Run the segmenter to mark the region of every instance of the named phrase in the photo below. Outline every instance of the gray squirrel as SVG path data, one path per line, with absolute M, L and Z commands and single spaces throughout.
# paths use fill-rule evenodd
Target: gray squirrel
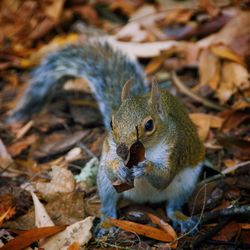
M 185 216 L 181 211 L 182 206 L 191 195 L 196 185 L 198 177 L 201 171 L 204 158 L 204 148 L 198 137 L 197 132 L 184 107 L 178 100 L 167 91 L 159 88 L 154 82 L 150 92 L 145 83 L 145 76 L 142 69 L 138 63 L 130 59 L 122 52 L 113 48 L 107 43 L 95 41 L 77 45 L 70 45 L 49 54 L 33 72 L 30 84 L 21 100 L 9 118 L 9 122 L 24 120 L 29 118 L 35 113 L 40 111 L 49 98 L 64 82 L 68 77 L 83 77 L 87 80 L 99 106 L 107 133 L 102 152 L 97 180 L 98 190 L 101 201 L 101 221 L 104 222 L 108 217 L 117 218 L 117 203 L 122 197 L 138 203 L 152 203 L 165 202 L 166 213 L 176 227 L 180 228 L 181 232 L 187 232 L 197 225 L 195 218 Z M 135 163 L 130 168 L 125 165 L 130 157 L 131 148 L 138 140 L 144 146 L 144 160 Z M 118 180 L 124 183 L 133 183 L 134 187 L 119 193 L 115 190 L 113 183 Z M 98 236 L 105 234 L 114 229 L 100 228 Z

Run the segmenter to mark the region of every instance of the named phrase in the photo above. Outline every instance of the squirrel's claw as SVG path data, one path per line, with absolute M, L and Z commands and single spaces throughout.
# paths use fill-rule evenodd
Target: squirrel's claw
M 199 221 L 197 217 L 190 217 L 185 220 L 174 220 L 173 223 L 173 227 L 182 233 L 185 233 L 193 235 L 197 233 L 198 229 Z
M 132 170 L 132 174 L 134 178 L 138 178 L 145 175 L 145 165 L 146 161 L 143 161 L 139 163 L 135 166 L 133 166 L 131 170 Z
M 123 166 L 119 166 L 117 170 L 117 177 L 123 182 L 133 182 L 133 177 L 131 173 L 131 169 L 127 168 L 129 167 Z
M 114 236 L 118 234 L 119 230 L 119 228 L 118 228 L 114 226 L 113 226 L 109 228 L 103 228 L 99 226 L 101 225 L 97 226 L 96 230 L 95 231 L 95 236 L 96 238 L 100 238 L 106 236 Z

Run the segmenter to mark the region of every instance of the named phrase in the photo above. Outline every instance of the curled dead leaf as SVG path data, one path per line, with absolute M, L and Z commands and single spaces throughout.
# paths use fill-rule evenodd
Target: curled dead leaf
M 219 117 L 207 114 L 201 113 L 193 113 L 189 115 L 194 124 L 197 126 L 198 132 L 200 139 L 204 141 L 207 138 L 209 131 L 210 128 L 217 128 L 217 129 L 221 128 L 223 121 L 223 119 Z
M 170 242 L 174 239 L 168 233 L 161 229 L 156 228 L 151 226 L 141 224 L 129 221 L 110 218 L 110 220 L 112 223 L 114 225 L 126 231 L 134 233 L 154 239 L 165 242 Z

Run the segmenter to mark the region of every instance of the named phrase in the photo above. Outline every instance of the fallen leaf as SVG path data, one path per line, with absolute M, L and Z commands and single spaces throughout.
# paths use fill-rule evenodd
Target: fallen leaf
M 241 228 L 239 224 L 235 222 L 231 222 L 221 229 L 218 234 L 212 237 L 213 240 L 225 241 L 229 241 L 232 240 L 233 237 L 237 235 Z
M 41 239 L 55 234 L 59 232 L 60 232 L 66 228 L 66 226 L 54 226 L 52 227 L 36 228 L 23 232 L 18 236 L 11 240 L 2 247 L 1 250 L 17 250 L 24 249 L 24 248 Z
M 92 236 L 91 231 L 93 224 L 94 217 L 89 216 L 83 220 L 75 223 L 69 226 L 62 232 L 54 236 L 47 239 L 42 243 L 40 247 L 46 249 L 54 249 L 67 250 L 69 246 L 76 242 L 81 246 L 83 246 L 88 243 Z
M 199 68 L 200 84 L 203 85 L 208 85 L 214 90 L 216 90 L 219 84 L 220 78 L 221 80 L 220 70 L 221 66 L 218 57 L 217 57 L 208 50 L 207 49 L 203 49 L 199 57 Z M 209 64 L 209 68 L 208 66 Z
M 241 111 L 233 110 L 229 110 L 226 115 L 223 116 L 224 120 L 224 121 L 221 128 L 222 131 L 227 133 L 228 132 L 234 129 L 239 127 L 242 123 L 247 121 L 250 120 L 250 115 L 245 112 Z
M 36 158 L 41 158 L 51 156 L 65 151 L 68 150 L 81 140 L 88 132 L 87 130 L 83 131 L 77 131 L 71 134 L 69 133 L 54 133 L 47 137 L 45 139 L 44 143 L 40 144 L 38 148 L 33 152 L 33 156 Z
M 71 244 L 67 249 L 68 250 L 80 250 L 80 246 L 78 242 L 75 242 Z
M 239 223 L 239 224 L 241 228 L 246 230 L 250 230 L 250 224 L 246 223 Z
M 34 116 L 32 120 L 35 128 L 43 132 L 47 132 L 50 130 L 59 126 L 64 126 L 66 122 L 65 119 L 58 117 L 54 115 L 48 114 L 50 113 L 46 113 L 44 114 L 38 114 L 35 116 Z
M 39 182 L 34 183 L 35 188 L 45 196 L 57 193 L 57 192 L 62 193 L 66 193 L 73 192 L 75 188 L 75 181 L 72 172 L 65 168 L 58 166 L 53 166 L 51 172 L 49 173 L 51 177 L 51 181 L 49 183 L 45 183 Z
M 250 141 L 243 139 L 235 137 L 218 137 L 218 141 L 224 148 L 229 150 L 233 155 L 239 159 L 244 160 L 249 160 L 250 158 Z
M 113 46 L 120 49 L 125 53 L 132 59 L 141 58 L 150 58 L 161 55 L 161 51 L 164 50 L 168 49 L 177 44 L 179 43 L 175 41 L 150 42 L 141 43 L 129 42 L 124 42 L 115 40 L 115 38 L 111 36 L 110 35 L 107 39 L 107 41 Z
M 226 59 L 233 62 L 240 64 L 245 67 L 246 67 L 244 60 L 241 56 L 232 51 L 229 47 L 223 44 L 213 44 L 210 48 L 210 50 L 213 54 L 222 59 Z
M 155 215 L 151 213 L 147 213 L 147 214 L 152 222 L 157 225 L 163 230 L 167 233 L 172 237 L 172 241 L 175 242 L 171 244 L 171 248 L 173 249 L 176 249 L 177 247 L 177 235 L 175 231 L 172 226 L 171 226 L 166 222 Z
M 163 230 L 150 226 L 137 223 L 129 221 L 124 220 L 120 220 L 111 218 L 109 218 L 112 224 L 126 231 L 134 233 L 140 235 L 144 236 L 161 241 L 167 242 L 171 242 L 173 240 L 171 236 Z
M 248 72 L 246 68 L 239 64 L 232 62 L 224 62 L 222 66 L 222 79 L 220 83 L 219 87 L 216 92 L 216 94 L 219 99 L 221 104 L 223 104 L 227 102 L 231 97 L 238 89 L 243 90 L 247 88 L 249 88 L 250 84 L 248 77 Z
M 50 217 L 49 216 L 45 208 L 41 202 L 39 200 L 36 195 L 32 192 L 30 192 L 33 200 L 35 211 L 35 223 L 36 227 L 40 228 L 45 227 L 54 226 L 54 224 Z
M 147 41 L 148 36 L 148 32 L 142 29 L 140 24 L 136 22 L 133 22 L 129 23 L 125 26 L 116 34 L 116 38 L 121 41 L 139 42 L 143 42 Z
M 39 64 L 39 63 L 41 60 L 43 58 L 48 54 L 53 51 L 67 45 L 68 44 L 73 44 L 79 42 L 79 35 L 78 35 L 74 33 L 70 33 L 66 35 L 61 35 L 57 36 L 53 39 L 47 44 L 46 44 L 34 52 L 29 55 L 29 57 L 23 58 L 20 59 L 20 67 L 25 68 L 29 68 L 35 65 Z
M 8 220 L 10 218 L 14 215 L 15 215 L 16 212 L 14 207 L 9 207 L 5 213 L 1 215 L 0 216 L 0 226 L 1 226 L 4 220 Z
M 0 168 L 5 168 L 11 165 L 12 163 L 13 165 L 13 160 L 9 153 L 8 152 L 2 140 L 0 138 Z
M 46 200 L 45 208 L 48 213 L 50 217 L 56 225 L 70 225 L 84 219 L 85 215 L 85 208 L 83 196 L 81 192 L 73 192 L 69 193 L 63 193 L 65 194 L 59 193 L 52 195 L 54 196 L 41 197 Z M 9 228 L 23 230 L 27 230 L 35 227 L 35 210 L 30 210 L 30 211 L 14 220 L 5 222 L 5 225 Z M 91 211 L 95 216 L 100 206 L 95 205 L 95 213 Z M 86 201 L 86 205 L 88 205 L 89 201 Z
M 220 11 L 219 6 L 216 5 L 216 1 L 206 0 L 199 0 L 198 3 L 199 7 L 207 12 L 210 16 L 214 16 L 218 15 Z
M 100 26 L 102 24 L 100 18 L 99 14 L 98 13 L 94 7 L 93 4 L 89 3 L 89 4 L 86 3 L 79 6 L 74 7 L 74 12 L 78 15 L 86 22 L 94 26 Z
M 230 47 L 234 44 L 233 48 L 235 53 L 239 53 L 243 57 L 245 53 L 247 48 L 249 48 L 249 41 L 246 40 L 244 44 L 239 43 L 241 37 L 245 37 L 245 35 L 249 35 L 250 29 L 250 18 L 249 20 L 250 11 L 239 11 L 239 9 L 236 9 L 236 14 L 219 32 L 213 36 L 212 40 L 212 44 L 216 44 L 221 43 L 229 46 Z
M 73 162 L 77 160 L 79 160 L 83 158 L 83 152 L 81 148 L 80 147 L 76 147 L 72 149 L 65 155 L 65 160 L 68 162 Z
M 63 7 L 65 0 L 59 0 L 55 1 L 51 1 L 50 4 L 47 4 L 45 10 L 46 15 L 53 19 L 57 21 L 59 19 L 63 9 Z
M 28 122 L 24 125 L 24 126 L 17 131 L 16 135 L 16 139 L 18 140 L 20 139 L 33 127 L 34 123 L 32 120 Z
M 197 126 L 199 137 L 202 139 L 200 140 L 204 140 L 207 138 L 209 131 L 210 128 L 218 128 L 218 129 L 222 126 L 223 120 L 222 118 L 215 116 L 207 114 L 201 113 L 191 113 L 189 115 L 194 124 Z
M 12 144 L 7 147 L 8 148 L 8 152 L 13 156 L 17 156 L 30 146 L 35 143 L 37 142 L 38 138 L 35 134 L 33 134 L 29 136 L 24 138 L 23 139 L 16 142 Z
M 152 74 L 156 72 L 162 65 L 164 61 L 164 58 L 161 56 L 153 58 L 150 62 L 145 68 L 146 75 L 147 74 Z
M 111 5 L 110 6 L 111 10 L 116 11 L 114 10 L 119 10 L 126 14 L 126 15 L 130 16 L 135 10 L 136 6 L 133 2 L 134 1 L 111 1 Z

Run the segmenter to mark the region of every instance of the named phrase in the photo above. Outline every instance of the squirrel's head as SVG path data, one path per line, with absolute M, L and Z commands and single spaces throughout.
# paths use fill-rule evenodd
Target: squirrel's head
M 133 97 L 128 97 L 128 93 L 130 85 L 130 80 L 124 85 L 121 97 L 121 104 L 118 110 L 112 115 L 111 124 L 112 131 L 113 137 L 117 145 L 117 150 L 122 152 L 118 155 L 125 160 L 128 152 L 130 148 L 133 144 L 139 140 L 142 143 L 146 150 L 152 147 L 158 143 L 160 138 L 165 134 L 164 132 L 165 128 L 163 120 L 163 113 L 161 101 L 160 91 L 157 83 L 152 83 L 151 93 L 145 95 L 141 97 L 137 96 Z

